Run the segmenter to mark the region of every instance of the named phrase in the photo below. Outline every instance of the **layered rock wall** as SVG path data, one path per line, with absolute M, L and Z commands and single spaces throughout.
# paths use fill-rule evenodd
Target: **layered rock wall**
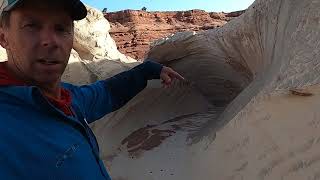
M 206 12 L 202 10 L 179 11 L 165 12 L 151 12 L 131 10 L 124 10 L 124 11 L 105 13 L 105 16 L 111 24 L 111 29 L 110 34 L 117 44 L 119 51 L 133 58 L 142 60 L 149 49 L 151 42 L 177 32 L 190 31 L 199 31 L 211 29 L 223 26 L 227 22 L 236 17 L 240 16 L 245 11 L 241 11 L 229 13 L 224 13 Z

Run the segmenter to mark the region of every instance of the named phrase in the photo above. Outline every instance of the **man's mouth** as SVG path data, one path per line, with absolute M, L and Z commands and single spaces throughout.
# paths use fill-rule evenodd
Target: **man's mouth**
M 49 65 L 54 65 L 59 64 L 59 61 L 55 60 L 43 59 L 39 59 L 38 62 L 42 64 Z

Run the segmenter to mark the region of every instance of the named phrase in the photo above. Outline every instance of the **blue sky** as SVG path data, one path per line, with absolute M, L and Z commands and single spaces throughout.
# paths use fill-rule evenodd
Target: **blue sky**
M 246 9 L 248 7 L 255 1 L 253 0 L 83 0 L 83 2 L 93 7 L 97 8 L 101 10 L 105 7 L 108 8 L 108 11 L 117 11 L 127 9 L 134 9 L 138 10 L 145 6 L 148 11 L 168 11 L 181 10 L 200 9 L 208 11 L 223 12 L 221 11 L 228 12 Z

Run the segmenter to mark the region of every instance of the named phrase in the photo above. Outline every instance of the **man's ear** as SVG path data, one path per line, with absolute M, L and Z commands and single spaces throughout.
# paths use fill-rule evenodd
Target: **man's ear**
M 6 30 L 4 28 L 0 28 L 0 44 L 3 48 L 7 49 L 8 47 L 8 42 Z

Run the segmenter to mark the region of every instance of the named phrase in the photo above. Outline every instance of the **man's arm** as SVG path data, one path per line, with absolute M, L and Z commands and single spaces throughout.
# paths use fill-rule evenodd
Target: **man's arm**
M 145 88 L 148 80 L 156 79 L 160 79 L 160 74 L 163 67 L 162 65 L 151 61 L 147 61 L 139 65 L 128 71 L 123 72 L 114 76 L 103 81 L 106 91 L 111 94 L 112 110 L 113 111 L 117 110 L 126 104 L 130 100 Z
M 99 81 L 93 84 L 89 85 L 81 86 L 78 92 L 80 101 L 88 123 L 91 123 L 101 118 L 107 114 L 114 111 L 119 109 L 146 87 L 148 80 L 157 79 L 161 79 L 164 87 L 169 87 L 172 83 L 174 79 L 185 80 L 182 76 L 170 68 L 161 65 L 161 64 L 149 61 L 147 61 L 139 65 L 128 71 L 123 72 L 105 80 Z
M 148 80 L 155 79 L 159 79 L 163 67 L 161 64 L 149 61 L 147 61 L 135 67 L 130 70 L 120 73 L 112 77 L 105 80 L 99 81 L 89 85 L 80 86 L 77 91 L 76 95 L 79 100 L 86 119 L 89 124 L 101 118 L 107 114 L 114 111 L 119 109 L 146 87 Z

